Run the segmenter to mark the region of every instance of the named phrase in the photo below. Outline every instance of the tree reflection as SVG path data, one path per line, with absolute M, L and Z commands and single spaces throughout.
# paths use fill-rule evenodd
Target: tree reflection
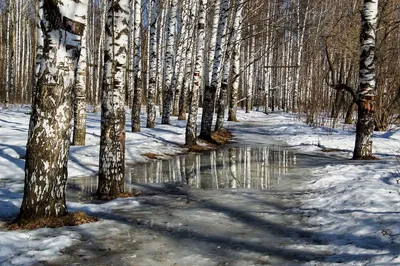
M 203 154 L 190 154 L 183 157 L 176 157 L 169 160 L 155 161 L 145 164 L 137 165 L 131 168 L 129 174 L 129 180 L 133 183 L 177 183 L 191 188 L 202 189 L 252 188 L 255 189 L 269 189 L 279 183 L 281 179 L 296 163 L 296 155 L 289 151 L 278 148 L 265 147 L 237 148 L 222 149 Z

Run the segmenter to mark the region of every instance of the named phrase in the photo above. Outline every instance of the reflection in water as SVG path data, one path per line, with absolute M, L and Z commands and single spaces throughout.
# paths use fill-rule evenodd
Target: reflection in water
M 203 189 L 244 188 L 267 189 L 279 184 L 281 178 L 292 166 L 296 164 L 296 158 L 295 154 L 289 151 L 277 148 L 261 147 L 252 148 L 247 147 L 245 148 L 233 148 L 213 151 L 209 153 L 199 154 L 190 154 L 182 157 L 178 157 L 168 160 L 149 162 L 151 163 L 137 165 L 128 170 L 128 179 L 130 183 L 138 183 L 142 184 L 157 183 L 180 183 L 191 188 Z

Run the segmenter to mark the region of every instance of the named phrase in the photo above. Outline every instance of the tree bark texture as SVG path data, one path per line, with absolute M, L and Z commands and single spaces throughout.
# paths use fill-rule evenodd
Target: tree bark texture
M 76 4 L 78 7 L 75 11 L 75 19 L 79 17 L 80 22 L 84 24 L 83 34 L 80 38 L 77 52 L 78 56 L 78 63 L 76 71 L 76 80 L 74 88 L 73 98 L 74 116 L 74 123 L 73 138 L 72 145 L 79 146 L 85 146 L 86 130 L 86 93 L 87 89 L 86 85 L 86 81 L 87 73 L 86 75 L 87 63 L 87 35 L 87 28 L 88 4 L 88 0 L 80 0 L 80 2 Z
M 174 47 L 175 41 L 175 34 L 177 23 L 177 18 L 178 0 L 171 0 L 171 4 L 170 8 L 171 10 L 168 25 L 168 37 L 166 46 L 165 65 L 165 81 L 164 88 L 163 103 L 162 124 L 170 124 L 170 118 L 172 110 L 173 96 L 172 84 L 174 64 L 173 63 L 175 56 L 175 51 Z
M 67 178 L 67 166 L 70 138 L 70 124 L 72 116 L 72 101 L 71 97 L 75 79 L 75 70 L 77 63 L 77 48 L 78 44 L 75 40 L 80 33 L 75 27 L 79 28 L 82 24 L 76 23 L 79 18 L 75 18 L 75 23 L 68 20 L 69 10 L 76 8 L 76 2 L 65 0 L 58 3 L 51 0 L 40 0 L 39 5 L 38 31 L 37 76 L 30 123 L 30 131 L 27 146 L 25 170 L 25 184 L 23 201 L 17 221 L 32 221 L 40 218 L 59 217 L 67 214 L 67 208 L 65 200 L 65 194 Z
M 199 0 L 199 19 L 197 27 L 198 28 L 197 37 L 198 35 L 196 50 L 196 55 L 195 66 L 193 76 L 193 86 L 192 90 L 190 94 L 189 107 L 189 114 L 187 124 L 186 126 L 185 143 L 189 147 L 197 144 L 197 126 L 196 126 L 198 110 L 199 102 L 199 92 L 202 78 L 201 76 L 203 72 L 204 68 L 205 32 L 206 8 L 207 4 L 207 0 Z
M 372 157 L 372 135 L 374 127 L 375 102 L 376 88 L 375 54 L 375 48 L 376 42 L 375 38 L 378 13 L 378 0 L 364 0 L 364 6 L 362 12 L 362 27 L 360 37 L 361 50 L 359 74 L 359 85 L 357 93 L 358 97 L 358 119 L 356 129 L 356 138 L 353 159 L 366 159 Z
M 124 108 L 125 82 L 125 71 L 127 52 L 128 32 L 129 10 L 129 0 L 107 0 L 107 7 L 106 32 L 104 62 L 104 76 L 102 90 L 102 97 L 101 130 L 99 165 L 98 196 L 101 198 L 110 198 L 117 197 L 120 193 L 124 192 L 125 160 L 125 112 Z
M 219 0 L 221 9 L 218 26 L 215 51 L 213 65 L 212 75 L 210 84 L 205 86 L 204 96 L 203 103 L 203 111 L 202 116 L 201 129 L 199 138 L 206 140 L 211 140 L 212 125 L 216 92 L 219 85 L 220 77 L 220 72 L 222 60 L 222 52 L 224 44 L 226 27 L 228 15 L 229 0 Z
M 156 44 L 157 38 L 157 21 L 159 1 L 157 0 L 151 0 L 151 9 L 150 32 L 149 63 L 149 89 L 147 95 L 147 128 L 154 128 L 154 124 L 156 112 L 155 106 L 156 96 L 157 62 L 157 42 Z
M 134 91 L 132 109 L 132 132 L 141 132 L 140 123 L 140 118 L 142 95 L 142 86 L 141 63 L 141 38 L 140 34 L 142 17 L 141 19 L 141 12 L 142 0 L 135 0 L 134 11 L 134 71 Z

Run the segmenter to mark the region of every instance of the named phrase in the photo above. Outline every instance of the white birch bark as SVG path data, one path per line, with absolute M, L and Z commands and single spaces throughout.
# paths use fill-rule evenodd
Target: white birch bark
M 95 84 L 94 93 L 94 97 L 95 101 L 94 111 L 97 112 L 99 107 L 97 103 L 99 102 L 100 90 L 102 87 L 102 83 L 104 78 L 104 74 L 103 72 L 104 68 L 103 66 L 104 58 L 105 34 L 105 28 L 107 16 L 107 0 L 100 0 L 101 6 L 101 14 L 100 25 L 101 23 L 100 30 L 99 45 L 97 53 L 97 83 Z
M 223 123 L 225 112 L 227 100 L 227 92 L 229 80 L 229 76 L 231 67 L 231 59 L 234 43 L 233 43 L 236 37 L 236 30 L 239 26 L 239 20 L 235 19 L 231 15 L 231 22 L 233 19 L 233 23 L 230 23 L 229 35 L 227 43 L 226 48 L 225 54 L 223 62 L 222 76 L 220 92 L 217 103 L 217 118 L 215 127 L 215 131 L 221 130 L 223 127 Z M 231 14 L 235 14 L 235 12 L 231 12 Z
M 180 85 L 181 87 L 181 91 L 179 101 L 179 109 L 178 120 L 186 120 L 187 104 L 187 96 L 192 84 L 191 79 L 192 81 L 193 64 L 195 56 L 195 44 L 194 40 L 196 39 L 196 24 L 197 4 L 191 0 L 189 0 L 190 10 L 188 26 L 189 38 L 187 47 L 186 52 L 186 58 L 185 67 L 183 73 L 183 77 L 182 81 Z
M 250 113 L 252 109 L 253 103 L 252 105 L 253 97 L 254 82 L 255 66 L 255 62 L 251 63 L 249 67 L 248 79 L 248 86 L 246 86 L 246 113 Z M 248 44 L 248 50 L 249 48 L 248 54 L 248 58 L 252 60 L 252 62 L 255 57 L 255 37 L 254 37 L 249 40 L 250 44 Z M 254 25 L 250 27 L 252 28 L 251 32 L 254 33 Z
M 11 67 L 11 36 L 12 32 L 11 27 L 11 0 L 9 0 L 8 5 L 7 19 L 7 23 L 6 30 L 7 28 L 6 35 L 6 42 L 5 69 L 5 108 L 9 108 L 10 98 L 10 87 Z
M 193 87 L 190 96 L 189 114 L 187 124 L 186 126 L 185 143 L 189 147 L 197 144 L 197 126 L 196 126 L 198 110 L 199 100 L 199 91 L 201 83 L 203 70 L 204 70 L 205 30 L 206 16 L 206 12 L 207 0 L 199 0 L 199 9 L 197 30 L 197 36 L 198 36 L 196 48 L 196 55 L 195 66 L 193 76 Z
M 364 4 L 361 16 L 362 18 L 362 27 L 360 37 L 361 51 L 360 56 L 359 79 L 359 86 L 357 91 L 358 101 L 358 119 L 356 129 L 356 138 L 353 156 L 354 159 L 369 159 L 372 155 L 372 135 L 374 127 L 375 104 L 376 90 L 376 74 L 375 61 L 376 39 L 376 32 L 378 13 L 378 0 L 364 0 Z
M 132 132 L 140 132 L 140 116 L 142 96 L 142 85 L 141 62 L 141 38 L 140 34 L 141 30 L 141 26 L 142 16 L 141 18 L 142 10 L 142 0 L 135 0 L 134 11 L 135 16 L 134 17 L 134 53 L 135 51 L 134 60 L 134 91 L 132 109 L 132 122 L 131 120 L 132 126 Z
M 227 23 L 227 19 L 229 14 L 228 10 L 229 4 L 229 0 L 219 0 L 221 9 L 217 33 L 215 52 L 214 56 L 212 73 L 211 84 L 205 86 L 204 96 L 203 103 L 203 111 L 202 116 L 201 129 L 199 138 L 206 140 L 211 140 L 212 125 L 216 92 L 219 84 L 220 78 L 220 71 L 222 60 L 222 51 L 224 46 L 225 36 L 224 36 L 226 29 Z
M 176 58 L 175 72 L 173 82 L 173 88 L 175 92 L 174 97 L 172 114 L 178 117 L 179 113 L 179 101 L 181 93 L 182 85 L 187 58 L 187 48 L 190 44 L 190 33 L 189 29 L 190 17 L 190 0 L 184 0 L 182 8 L 182 22 L 180 36 L 178 43 L 177 60 Z
M 165 41 L 166 19 L 166 9 L 168 9 L 164 7 L 168 5 L 169 1 L 165 1 L 161 6 L 161 1 L 160 4 L 161 12 L 159 20 L 158 36 L 157 47 L 157 86 L 156 84 L 157 92 L 157 100 L 159 104 L 160 115 L 162 115 L 163 105 L 163 91 L 165 64 Z
M 127 54 L 129 10 L 129 0 L 107 0 L 107 6 L 106 35 L 105 44 L 104 69 L 102 91 L 101 139 L 100 140 L 100 155 L 98 189 L 97 193 L 100 198 L 113 198 L 124 192 L 125 160 L 125 112 L 124 108 L 125 82 L 125 70 Z
M 237 121 L 237 115 L 236 117 L 238 95 L 240 71 L 240 58 L 241 44 L 243 21 L 243 14 L 242 16 L 244 0 L 238 0 L 236 8 L 235 25 L 238 27 L 234 29 L 235 33 L 233 50 L 232 54 L 233 58 L 231 74 L 231 85 L 229 89 L 230 95 L 230 100 L 228 114 L 228 121 Z
M 217 38 L 218 31 L 218 27 L 220 18 L 221 0 L 212 0 L 213 2 L 213 14 L 212 29 L 210 35 L 209 47 L 207 59 L 208 60 L 206 65 L 205 66 L 205 86 L 211 86 L 212 75 L 213 71 L 213 66 L 215 54 Z
M 69 149 L 70 125 L 72 113 L 71 106 L 71 97 L 75 79 L 75 70 L 77 62 L 76 50 L 78 45 L 76 41 L 79 30 L 74 27 L 79 26 L 79 22 L 74 22 L 71 27 L 63 18 L 73 19 L 73 14 L 70 10 L 76 10 L 76 3 L 71 0 L 64 0 L 58 3 L 52 1 L 40 0 L 39 4 L 38 33 L 37 75 L 35 92 L 30 123 L 30 132 L 27 145 L 25 172 L 25 180 L 24 197 L 17 221 L 28 221 L 40 218 L 64 216 L 67 212 L 65 200 L 65 195 L 67 176 L 67 165 Z
M 149 57 L 149 88 L 147 96 L 147 128 L 154 128 L 154 124 L 156 111 L 155 107 L 156 93 L 157 66 L 157 25 L 158 25 L 157 21 L 159 4 L 159 0 L 151 0 L 151 9 L 150 30 L 150 34 Z
M 85 146 L 86 130 L 86 90 L 87 92 L 86 83 L 87 55 L 87 28 L 88 6 L 89 3 L 88 0 L 81 0 L 76 4 L 77 8 L 74 17 L 71 19 L 76 20 L 85 25 L 82 35 L 80 38 L 78 47 L 77 51 L 78 55 L 78 62 L 76 70 L 76 79 L 75 83 L 73 96 L 74 118 L 74 123 L 73 138 L 72 145 L 81 146 Z
M 304 44 L 304 39 L 306 27 L 306 24 L 308 20 L 309 10 L 309 0 L 307 0 L 306 5 L 306 9 L 304 15 L 303 21 L 300 21 L 300 0 L 298 0 L 297 3 L 297 24 L 298 26 L 297 31 L 298 35 L 297 42 L 297 56 L 295 74 L 295 85 L 293 90 L 292 101 L 292 106 L 293 112 L 298 112 L 298 97 L 299 93 L 300 77 L 300 72 L 301 68 L 300 68 L 303 50 Z
M 166 47 L 165 64 L 165 79 L 163 101 L 163 105 L 162 124 L 170 124 L 170 119 L 172 108 L 173 94 L 172 85 L 173 71 L 174 67 L 175 51 L 174 47 L 175 43 L 175 39 L 177 20 L 177 16 L 178 0 L 171 0 L 170 10 L 171 10 L 168 23 L 168 35 Z

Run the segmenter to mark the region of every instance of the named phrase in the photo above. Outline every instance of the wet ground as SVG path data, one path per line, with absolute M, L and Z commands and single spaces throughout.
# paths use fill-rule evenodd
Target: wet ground
M 315 234 L 307 229 L 306 215 L 299 206 L 298 198 L 307 191 L 296 189 L 310 179 L 308 175 L 310 168 L 326 163 L 330 158 L 321 155 L 299 154 L 271 141 L 249 141 L 247 145 L 238 144 L 244 141 L 239 139 L 221 150 L 178 157 L 162 161 L 155 161 L 128 169 L 127 176 L 127 189 L 136 189 L 142 192 L 137 199 L 140 203 L 139 207 L 128 210 L 114 210 L 110 213 L 96 214 L 103 220 L 90 230 L 74 228 L 82 237 L 78 244 L 66 249 L 62 258 L 47 265 L 298 265 L 307 264 L 314 265 L 330 254 Z M 97 180 L 93 177 L 78 179 L 70 182 L 69 201 L 88 201 L 90 192 L 94 192 Z

